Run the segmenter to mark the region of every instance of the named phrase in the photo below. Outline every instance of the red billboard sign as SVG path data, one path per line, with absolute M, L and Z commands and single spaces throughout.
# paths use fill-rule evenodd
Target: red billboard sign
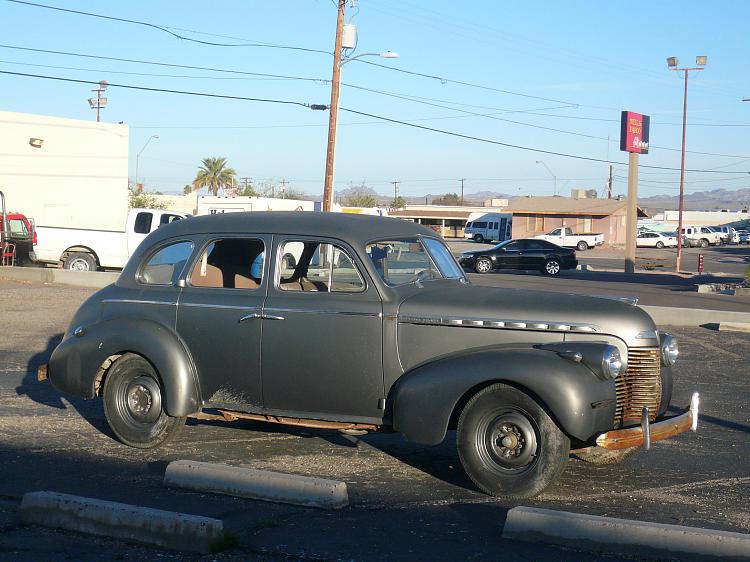
M 638 113 L 626 111 L 622 111 L 621 116 L 621 127 L 620 150 L 635 153 L 647 154 L 649 146 L 649 135 L 650 117 Z

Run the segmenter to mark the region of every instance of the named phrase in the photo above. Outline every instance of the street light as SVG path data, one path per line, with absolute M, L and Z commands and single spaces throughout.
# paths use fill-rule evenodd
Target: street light
M 707 56 L 696 56 L 696 66 L 688 68 L 679 68 L 679 60 L 675 57 L 666 58 L 669 70 L 676 71 L 684 73 L 683 121 L 682 128 L 681 163 L 680 172 L 680 181 L 679 204 L 677 236 L 678 240 L 676 264 L 676 271 L 679 273 L 681 265 L 682 249 L 682 231 L 683 227 L 684 195 L 685 157 L 687 102 L 688 84 L 689 72 L 703 70 L 707 63 Z
M 364 53 L 351 57 L 342 57 L 343 48 L 353 48 L 357 45 L 355 40 L 352 45 L 343 46 L 343 39 L 344 17 L 346 0 L 338 0 L 337 26 L 334 53 L 332 77 L 331 100 L 329 108 L 329 124 L 323 199 L 323 211 L 331 211 L 333 196 L 333 183 L 336 137 L 341 75 L 341 67 L 348 62 L 366 56 L 376 56 L 389 59 L 398 58 L 399 54 L 392 51 L 388 51 L 377 53 Z M 349 33 L 353 32 L 350 27 Z
M 537 159 L 536 163 L 538 164 L 542 164 L 552 176 L 553 177 L 554 187 L 554 196 L 558 195 L 557 194 L 557 178 L 555 174 L 552 171 L 543 161 Z
M 152 139 L 159 139 L 159 135 L 151 135 L 144 145 L 142 149 L 137 153 L 136 161 L 135 180 L 136 188 L 138 184 L 138 179 L 139 159 L 141 154 L 146 148 Z

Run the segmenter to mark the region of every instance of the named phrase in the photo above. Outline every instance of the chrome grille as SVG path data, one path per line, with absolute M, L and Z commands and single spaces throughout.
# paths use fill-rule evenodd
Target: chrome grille
M 660 405 L 662 390 L 660 371 L 660 353 L 658 348 L 629 348 L 628 353 L 628 367 L 626 372 L 616 378 L 616 404 L 614 420 L 615 427 L 618 427 L 640 421 L 643 407 L 648 406 L 650 420 L 654 420 Z

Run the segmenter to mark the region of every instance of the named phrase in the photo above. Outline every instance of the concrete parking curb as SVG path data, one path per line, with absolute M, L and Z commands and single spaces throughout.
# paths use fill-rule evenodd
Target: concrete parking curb
M 20 510 L 22 523 L 32 524 L 151 544 L 170 549 L 196 552 L 205 554 L 216 550 L 224 541 L 223 524 L 221 520 L 65 494 L 45 491 L 24 493 Z
M 694 308 L 668 307 L 642 305 L 641 308 L 647 311 L 657 325 L 692 326 L 699 326 L 707 324 L 717 324 L 729 322 L 738 323 L 750 323 L 750 312 L 745 312 L 718 310 L 709 310 Z
M 236 467 L 223 464 L 183 460 L 170 462 L 165 473 L 164 482 L 165 486 L 184 488 L 205 492 L 219 493 L 253 499 L 328 509 L 337 509 L 345 507 L 349 504 L 347 487 L 344 482 L 312 477 L 261 470 Z
M 508 511 L 507 518 L 502 534 L 502 538 L 533 542 L 539 542 L 580 547 L 584 541 L 600 545 L 607 550 L 620 547 L 632 553 L 634 548 L 684 554 L 725 558 L 750 559 L 750 535 L 730 532 L 588 515 L 527 507 L 517 507 Z
M 119 276 L 118 272 L 72 271 L 52 268 L 34 267 L 0 267 L 0 278 L 18 281 L 26 281 L 46 283 L 55 283 L 81 287 L 102 288 L 115 282 Z

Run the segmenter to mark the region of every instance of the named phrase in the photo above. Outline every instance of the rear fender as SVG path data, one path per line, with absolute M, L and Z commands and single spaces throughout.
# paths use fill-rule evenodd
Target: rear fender
M 562 358 L 554 351 L 530 348 L 490 349 L 445 358 L 416 368 L 400 377 L 393 388 L 393 427 L 409 440 L 426 445 L 435 445 L 443 441 L 452 415 L 457 405 L 481 388 L 496 382 L 504 382 L 521 389 L 541 404 L 565 433 L 583 442 L 597 433 L 611 429 L 615 405 L 615 385 L 613 379 L 603 380 L 595 375 L 585 364 Z
M 128 352 L 139 354 L 151 362 L 159 375 L 165 391 L 165 410 L 169 415 L 181 417 L 199 411 L 201 402 L 196 370 L 187 348 L 177 335 L 165 326 L 156 322 L 124 318 L 108 320 L 83 327 L 83 332 L 79 337 L 69 332 L 52 354 L 49 364 L 49 379 L 58 390 L 86 399 L 96 396 L 96 377 L 98 369 L 108 357 Z

